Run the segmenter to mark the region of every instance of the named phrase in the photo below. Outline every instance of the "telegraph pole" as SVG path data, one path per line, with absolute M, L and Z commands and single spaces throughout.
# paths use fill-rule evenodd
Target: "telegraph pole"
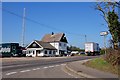
M 85 35 L 85 42 L 87 42 L 87 35 Z
M 26 8 L 24 8 L 23 13 L 23 17 L 22 30 L 22 39 L 21 46 L 24 47 L 25 34 L 25 17 L 26 15 L 25 14 Z

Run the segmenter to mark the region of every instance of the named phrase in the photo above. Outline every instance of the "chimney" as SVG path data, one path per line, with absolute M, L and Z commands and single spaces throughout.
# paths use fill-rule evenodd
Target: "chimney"
M 52 35 L 54 35 L 54 32 L 52 32 Z

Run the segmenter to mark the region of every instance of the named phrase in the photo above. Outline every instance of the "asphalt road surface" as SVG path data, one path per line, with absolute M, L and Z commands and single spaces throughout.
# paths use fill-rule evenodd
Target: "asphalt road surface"
M 6 62 L 2 62 L 2 77 L 5 78 L 81 78 L 83 77 L 73 74 L 72 74 L 66 71 L 68 70 L 65 70 L 65 67 L 66 63 L 76 61 L 82 60 L 89 59 L 97 57 L 98 56 L 75 56 L 75 57 L 59 58 L 52 59 L 42 60 L 41 59 L 39 60 L 22 61 L 20 61 Z

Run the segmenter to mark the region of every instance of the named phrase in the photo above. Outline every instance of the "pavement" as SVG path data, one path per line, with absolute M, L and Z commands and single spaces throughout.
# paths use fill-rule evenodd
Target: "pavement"
M 55 59 L 68 58 L 66 57 L 10 57 L 6 58 L 0 58 L 0 61 L 4 62 L 8 62 L 19 61 L 24 61 L 37 60 L 44 60 Z
M 81 76 L 85 78 L 118 78 L 118 75 L 106 72 L 95 69 L 88 67 L 82 64 L 90 60 L 92 59 L 88 59 L 86 60 L 78 61 L 67 63 L 66 68 L 68 70 L 72 73 L 74 73 Z

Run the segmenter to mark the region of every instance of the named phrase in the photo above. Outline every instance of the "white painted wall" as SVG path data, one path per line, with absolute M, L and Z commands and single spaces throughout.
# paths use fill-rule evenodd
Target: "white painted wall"
M 44 52 L 44 56 L 51 56 L 51 57 L 56 55 L 52 53 L 54 52 L 52 51 L 56 51 L 54 50 L 50 50 L 45 49 Z M 47 54 L 45 54 L 45 51 L 47 51 Z M 51 51 L 51 55 L 50 52 L 50 51 Z
M 42 50 L 43 48 L 27 48 L 27 50 L 26 50 L 26 56 L 32 56 L 32 57 L 36 57 L 36 50 Z M 29 52 L 31 52 L 29 53 Z M 33 52 L 34 51 L 34 52 Z M 34 53 L 34 54 L 33 54 Z
M 40 50 L 42 51 L 38 54 L 36 55 L 41 57 L 44 56 L 44 50 Z
M 56 55 L 59 55 L 59 50 L 63 50 L 67 52 L 67 43 L 63 42 L 51 42 L 50 44 L 56 48 L 57 50 Z
M 56 48 L 57 49 L 59 49 L 59 42 L 51 42 L 50 44 Z
M 26 56 L 33 56 L 31 57 L 42 56 L 40 57 L 45 56 L 55 56 L 55 54 L 53 54 L 53 51 L 56 51 L 54 50 L 50 50 L 38 48 L 28 48 L 26 52 Z M 36 53 L 36 50 L 40 50 L 40 53 Z M 47 51 L 47 54 L 45 54 L 45 51 Z M 48 53 L 51 51 L 51 54 Z M 33 53 L 34 50 L 34 55 Z M 29 52 L 30 52 L 30 53 L 29 54 Z

